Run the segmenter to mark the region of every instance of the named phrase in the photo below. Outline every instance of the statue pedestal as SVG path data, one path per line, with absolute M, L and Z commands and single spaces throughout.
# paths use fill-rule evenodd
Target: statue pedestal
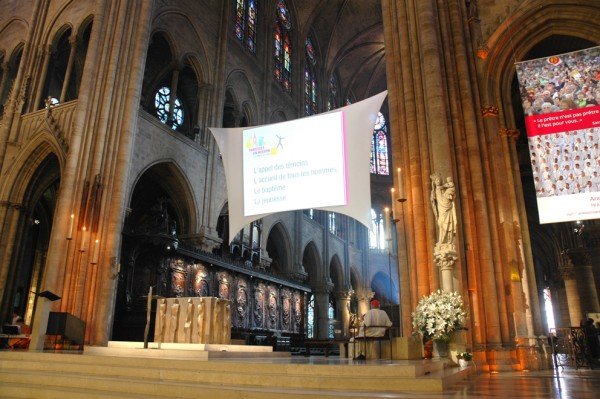
M 231 308 L 230 301 L 211 297 L 190 297 L 188 298 L 170 298 L 158 300 L 155 321 L 154 342 L 219 344 L 231 344 Z
M 420 339 L 410 336 L 408 337 L 394 337 L 392 342 L 393 344 L 393 355 L 395 360 L 413 360 L 422 359 L 422 345 Z

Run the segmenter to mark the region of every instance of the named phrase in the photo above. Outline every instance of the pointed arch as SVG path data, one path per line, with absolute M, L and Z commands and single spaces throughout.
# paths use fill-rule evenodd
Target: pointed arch
M 164 196 L 166 200 L 169 212 L 174 214 L 169 216 L 176 221 L 176 230 L 178 235 L 192 234 L 196 229 L 198 220 L 195 201 L 189 180 L 175 160 L 161 160 L 150 165 L 140 172 L 136 178 L 131 190 L 128 202 L 132 211 L 128 218 L 130 224 L 147 217 L 147 212 Z
M 282 222 L 278 222 L 273 225 L 268 233 L 266 247 L 268 256 L 272 259 L 270 270 L 275 274 L 284 275 L 292 272 L 291 239 L 289 233 Z
M 329 275 L 334 285 L 334 290 L 338 290 L 338 291 L 346 289 L 345 282 L 344 273 L 344 269 L 339 257 L 336 253 L 331 258 L 329 265 Z
M 321 263 L 321 257 L 318 250 L 316 245 L 313 241 L 309 241 L 306 245 L 303 251 L 302 264 L 305 270 L 308 275 L 309 282 L 313 285 L 319 282 L 320 277 L 319 275 L 319 271 Z

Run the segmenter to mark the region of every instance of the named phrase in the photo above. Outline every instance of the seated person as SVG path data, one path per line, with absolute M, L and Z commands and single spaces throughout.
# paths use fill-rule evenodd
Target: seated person
M 386 312 L 380 309 L 380 303 L 377 299 L 373 299 L 370 304 L 372 308 L 364 315 L 362 324 L 356 337 L 383 337 L 386 331 L 386 327 L 391 327 L 392 323 Z M 363 360 L 366 358 L 363 350 L 359 347 L 360 353 L 356 358 L 358 360 Z

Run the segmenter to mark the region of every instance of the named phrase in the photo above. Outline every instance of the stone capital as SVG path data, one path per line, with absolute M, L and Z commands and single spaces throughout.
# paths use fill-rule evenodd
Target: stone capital
M 323 294 L 329 294 L 333 291 L 334 285 L 333 283 L 329 281 L 325 281 L 314 286 L 313 292 L 316 294 L 320 293 Z
M 450 243 L 451 244 L 436 244 L 434 251 L 434 259 L 436 264 L 441 270 L 445 270 L 452 269 L 455 263 L 458 259 L 458 255 L 455 248 L 454 244 Z
M 560 276 L 563 280 L 571 280 L 575 279 L 575 274 L 573 265 L 569 259 L 568 259 L 563 262 L 563 264 L 559 266 L 558 271 L 558 272 Z
M 567 258 L 573 266 L 577 267 L 578 266 L 583 266 L 590 265 L 591 259 L 589 250 L 585 248 L 573 248 L 565 251 L 563 253 Z
M 353 291 L 334 291 L 333 294 L 334 298 L 337 300 L 349 301 L 354 293 Z

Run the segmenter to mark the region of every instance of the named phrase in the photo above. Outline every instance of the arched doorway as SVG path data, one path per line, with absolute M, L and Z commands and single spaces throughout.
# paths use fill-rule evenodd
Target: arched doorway
M 58 158 L 53 154 L 49 154 L 39 165 L 28 183 L 21 205 L 21 211 L 15 235 L 14 245 L 11 260 L 2 298 L 2 320 L 9 323 L 13 312 L 23 317 L 25 324 L 31 325 L 36 299 L 34 293 L 38 292 L 42 279 L 60 183 L 60 170 Z
M 180 245 L 179 236 L 189 233 L 194 216 L 194 209 L 191 191 L 183 176 L 174 163 L 166 162 L 152 166 L 141 175 L 134 188 L 130 203 L 130 211 L 125 221 L 121 254 L 121 270 L 119 278 L 113 330 L 113 340 L 142 340 L 146 322 L 146 306 L 149 287 L 153 286 L 153 294 L 167 296 L 169 292 L 172 275 L 172 261 L 175 252 Z

